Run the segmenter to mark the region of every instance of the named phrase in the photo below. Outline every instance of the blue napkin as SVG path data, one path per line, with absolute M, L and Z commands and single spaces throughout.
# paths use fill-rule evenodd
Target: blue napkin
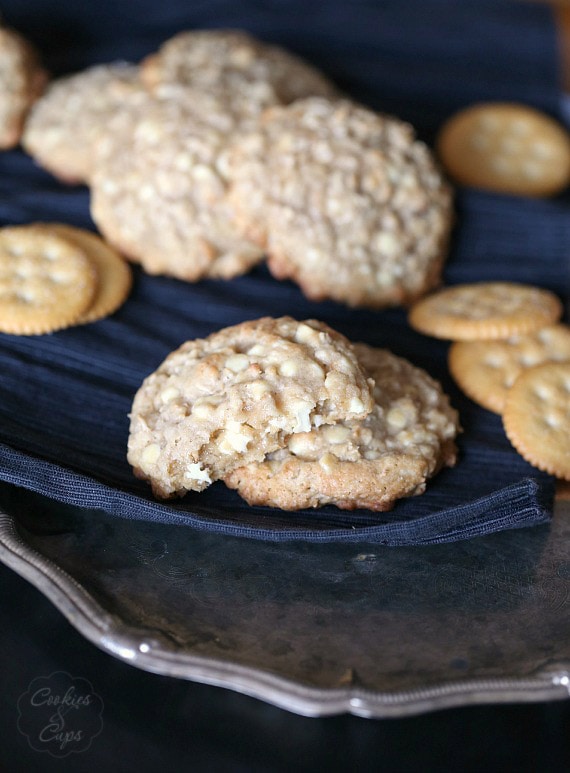
M 27 337 L 0 335 L 0 479 L 76 506 L 100 508 L 121 517 L 160 521 L 264 540 L 369 541 L 387 545 L 419 545 L 456 540 L 548 522 L 551 512 L 554 480 L 527 464 L 510 446 L 498 416 L 476 406 L 453 385 L 446 368 L 447 343 L 422 337 L 409 328 L 404 310 L 350 310 L 336 302 L 310 303 L 293 283 L 275 281 L 262 265 L 246 276 L 228 282 L 207 281 L 194 285 L 163 277 L 149 277 L 136 268 L 133 292 L 125 305 L 109 319 L 47 335 Z M 140 382 L 186 339 L 205 336 L 218 328 L 266 315 L 321 318 L 354 340 L 388 348 L 424 368 L 442 383 L 461 415 L 460 458 L 456 468 L 444 470 L 429 483 L 426 494 L 398 502 L 390 513 L 346 512 L 330 507 L 293 513 L 247 505 L 221 483 L 172 503 L 155 502 L 146 483 L 135 479 L 125 459 L 129 408 Z M 267 40 L 283 44 L 327 71 L 354 98 L 412 121 L 423 139 L 429 142 L 448 114 L 477 100 L 520 100 L 558 116 L 559 102 L 555 32 L 549 10 L 540 4 L 442 1 L 423 3 L 330 2 L 312 5 L 300 2 L 212 2 L 188 8 L 186 2 L 122 4 L 119 16 L 109 0 L 99 0 L 97 19 L 89 11 L 89 4 L 59 2 L 47 25 L 41 0 L 12 0 L 2 5 L 5 20 L 35 41 L 52 71 L 59 74 L 116 58 L 140 59 L 177 31 L 194 27 L 242 27 Z M 568 298 L 570 227 L 568 195 L 545 201 L 493 195 L 465 189 L 456 195 L 457 223 L 445 276 L 446 283 L 494 279 L 532 282 Z M 87 189 L 62 186 L 19 150 L 0 154 L 0 225 L 57 220 L 92 229 Z M 69 36 L 68 46 L 59 45 L 62 33 L 72 28 L 86 34 Z

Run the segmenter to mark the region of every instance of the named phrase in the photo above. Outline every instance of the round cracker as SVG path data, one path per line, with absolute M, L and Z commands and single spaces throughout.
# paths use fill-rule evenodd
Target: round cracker
M 415 304 L 410 311 L 409 324 L 419 332 L 439 338 L 458 341 L 495 340 L 528 333 L 554 323 L 560 319 L 563 309 L 560 299 L 550 291 L 529 285 L 499 281 L 457 285 L 443 289 L 426 297 Z
M 524 372 L 518 377 L 508 394 L 503 417 L 504 428 L 509 439 L 518 452 L 532 465 L 559 478 L 570 480 L 570 362 L 550 362 L 539 365 Z
M 543 328 L 529 335 L 513 336 L 505 340 L 454 342 L 450 348 L 448 358 L 450 372 L 459 386 L 470 398 L 483 407 L 502 415 L 508 392 L 518 376 L 530 367 L 550 361 L 570 361 L 570 326 L 559 324 Z
M 66 327 L 76 322 L 89 306 L 94 296 L 97 283 L 96 271 L 82 248 L 64 238 L 48 225 L 32 225 L 0 228 L 0 331 L 13 334 L 42 334 Z
M 510 103 L 483 103 L 468 108 L 451 117 L 441 129 L 437 144 L 440 160 L 452 178 L 462 184 L 496 192 L 530 196 L 548 196 L 563 190 L 570 181 L 570 139 L 565 129 L 547 115 L 525 105 Z
M 77 321 L 77 325 L 96 321 L 111 314 L 121 306 L 127 297 L 132 285 L 132 271 L 120 254 L 98 236 L 85 230 L 62 224 L 54 225 L 56 232 L 85 251 L 95 268 L 98 276 L 98 284 L 92 303 Z

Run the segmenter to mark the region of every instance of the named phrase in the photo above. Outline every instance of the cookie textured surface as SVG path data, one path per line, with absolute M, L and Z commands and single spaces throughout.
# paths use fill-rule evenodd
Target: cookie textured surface
M 456 382 L 467 395 L 480 405 L 499 414 L 503 412 L 508 391 L 521 373 L 525 370 L 548 361 L 570 361 L 570 329 L 567 325 L 559 324 L 543 328 L 531 334 L 511 337 L 503 340 L 491 341 L 454 342 L 449 351 L 449 369 Z
M 275 506 L 287 510 L 317 507 L 331 503 L 342 509 L 366 508 L 379 511 L 391 509 L 396 499 L 422 493 L 429 478 L 445 465 L 453 465 L 456 457 L 455 437 L 458 431 L 458 417 L 438 383 L 422 370 L 387 351 L 356 343 L 355 349 L 360 363 L 375 383 L 374 394 L 375 404 L 371 413 L 362 421 L 346 421 L 292 436 L 286 447 L 269 455 L 265 461 L 240 468 L 227 475 L 224 481 L 251 504 Z
M 97 279 L 95 294 L 88 308 L 83 313 L 76 324 L 83 324 L 93 322 L 110 315 L 120 307 L 127 297 L 132 285 L 132 272 L 130 268 L 121 256 L 98 236 L 83 229 L 61 224 L 53 224 L 55 232 L 80 248 L 87 256 L 96 271 Z
M 204 488 L 238 466 L 263 459 L 266 454 L 284 445 L 288 436 L 346 418 L 365 417 L 372 408 L 371 385 L 362 371 L 350 344 L 345 338 L 322 323 L 311 320 L 301 323 L 285 316 L 279 319 L 263 318 L 221 330 L 205 339 L 189 341 L 171 354 L 157 370 L 144 381 L 133 402 L 128 450 L 128 459 L 136 475 L 149 481 L 156 496 L 165 498 Z
M 189 281 L 195 281 L 204 277 L 228 278 L 244 273 L 261 260 L 263 253 L 259 247 L 240 235 L 233 225 L 227 202 L 227 184 L 218 167 L 219 155 L 234 127 L 232 119 L 211 100 L 203 115 L 188 109 L 189 100 L 156 99 L 149 95 L 142 103 L 130 106 L 119 115 L 116 122 L 111 122 L 106 135 L 97 145 L 96 166 L 91 178 L 91 210 L 93 218 L 106 239 L 129 258 L 140 263 L 149 274 L 165 274 Z M 206 104 L 202 94 L 202 107 Z
M 496 281 L 457 285 L 440 290 L 417 302 L 409 312 L 409 324 L 419 332 L 438 338 L 460 341 L 503 339 L 513 335 L 529 333 L 556 322 L 561 318 L 563 307 L 558 297 L 546 289 L 517 283 Z
M 189 88 L 200 111 L 200 95 L 206 95 L 215 99 L 221 107 L 241 123 L 257 117 L 264 108 L 278 104 L 286 104 L 308 95 L 336 96 L 336 88 L 322 73 L 298 57 L 279 47 L 262 42 L 247 33 L 237 30 L 197 30 L 182 32 L 165 42 L 158 52 L 147 58 L 141 65 L 142 76 L 148 88 L 158 94 L 180 98 L 180 91 Z
M 561 479 L 570 480 L 570 362 L 555 363 L 549 362 L 527 370 L 518 377 L 508 394 L 503 415 L 503 422 L 507 436 L 518 452 L 532 465 Z
M 20 140 L 26 116 L 31 106 L 43 90 L 47 81 L 47 75 L 40 63 L 38 55 L 33 45 L 18 33 L 11 29 L 0 25 L 0 149 L 8 149 L 17 145 Z
M 60 235 L 48 225 L 38 225 L 7 227 L 0 230 L 0 330 L 5 333 L 20 334 L 41 334 L 65 327 L 76 322 L 87 309 L 95 294 L 97 278 L 96 271 L 83 250 Z
M 416 140 L 412 128 L 399 120 L 380 115 L 347 100 L 332 101 L 322 98 L 307 98 L 287 107 L 274 107 L 265 112 L 258 128 L 238 138 L 224 158 L 226 172 L 231 182 L 231 203 L 239 229 L 266 249 L 270 271 L 279 279 L 290 278 L 297 282 L 308 297 L 317 300 L 329 298 L 355 306 L 381 307 L 409 303 L 439 283 L 451 221 L 451 193 L 441 176 L 426 145 Z
M 109 121 L 119 111 L 126 109 L 126 101 L 142 99 L 143 87 L 138 76 L 138 67 L 125 63 L 117 62 L 109 64 L 94 66 L 81 72 L 53 81 L 43 95 L 35 104 L 28 117 L 22 139 L 23 148 L 43 167 L 68 184 L 89 181 L 93 167 L 95 143 L 107 130 Z
M 525 105 L 510 103 L 484 103 L 467 108 L 449 119 L 442 128 L 437 143 L 439 155 L 446 169 L 455 180 L 466 185 L 503 193 L 532 196 L 545 196 L 554 194 L 565 188 L 570 181 L 570 138 L 564 128 L 548 116 Z

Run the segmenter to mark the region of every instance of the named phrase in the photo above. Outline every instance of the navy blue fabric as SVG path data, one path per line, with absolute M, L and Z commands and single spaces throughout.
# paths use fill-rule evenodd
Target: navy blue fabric
M 367 540 L 389 545 L 422 544 L 450 541 L 549 521 L 554 481 L 530 466 L 509 446 L 499 417 L 474 405 L 453 384 L 446 369 L 447 344 L 420 336 L 408 327 L 404 310 L 350 310 L 334 302 L 310 303 L 293 283 L 274 281 L 262 265 L 246 276 L 228 282 L 207 281 L 194 285 L 163 277 L 149 277 L 136 268 L 133 292 L 125 305 L 109 319 L 44 336 L 24 337 L 0 335 L 0 479 L 78 506 L 101 508 L 118 516 L 176 523 L 260 539 Z M 146 484 L 134 478 L 125 458 L 130 402 L 142 380 L 181 342 L 264 314 L 321 318 L 354 340 L 385 347 L 423 367 L 442 382 L 460 412 L 463 428 L 458 465 L 437 475 L 423 496 L 400 501 L 391 513 L 344 512 L 332 507 L 294 513 L 250 507 L 221 483 L 172 503 L 154 502 Z M 13 0 L 2 3 L 5 20 L 36 42 L 53 74 L 61 74 L 116 58 L 139 60 L 176 31 L 197 27 L 241 27 L 299 53 L 329 73 L 354 98 L 412 121 L 423 139 L 430 142 L 446 116 L 477 100 L 502 99 L 523 101 L 559 117 L 555 29 L 547 6 L 516 2 L 330 2 L 310 4 L 294 1 L 124 2 L 73 3 L 68 1 Z M 457 221 L 445 279 L 448 283 L 492 279 L 531 282 L 553 290 L 567 301 L 570 287 L 570 200 L 567 194 L 545 202 L 465 190 L 457 193 Z M 89 193 L 85 187 L 65 187 L 39 168 L 20 150 L 0 154 L 0 225 L 57 220 L 94 229 L 89 213 Z

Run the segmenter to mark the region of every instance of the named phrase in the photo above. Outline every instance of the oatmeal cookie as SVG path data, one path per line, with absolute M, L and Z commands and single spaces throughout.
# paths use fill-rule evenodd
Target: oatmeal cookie
M 25 119 L 30 107 L 43 91 L 48 78 L 40 63 L 38 55 L 32 44 L 12 29 L 0 25 L 0 149 L 8 149 L 14 147 L 19 143 Z
M 438 383 L 419 368 L 385 350 L 373 348 L 363 344 L 356 344 L 355 349 L 359 362 L 374 382 L 374 409 L 364 420 L 345 421 L 291 436 L 285 448 L 272 452 L 263 462 L 237 468 L 223 479 L 251 504 L 276 506 L 287 511 L 333 504 L 342 509 L 366 508 L 378 511 L 389 510 L 398 498 L 421 494 L 425 489 L 427 480 L 443 466 L 453 466 L 456 458 L 455 437 L 459 428 L 457 414 Z
M 144 91 L 139 75 L 138 67 L 124 62 L 115 62 L 110 64 L 97 65 L 75 74 L 53 81 L 42 97 L 36 102 L 28 117 L 22 139 L 23 148 L 42 166 L 64 182 L 71 184 L 89 181 L 93 166 L 93 151 L 98 138 L 107 131 L 108 122 L 117 112 L 125 109 L 125 103 L 131 100 L 137 101 Z
M 180 91 L 189 87 L 198 101 L 202 93 L 215 98 L 218 104 L 241 123 L 257 116 L 264 108 L 278 104 L 287 104 L 297 99 L 311 95 L 334 97 L 337 93 L 336 89 L 324 75 L 301 59 L 279 47 L 260 42 L 246 32 L 235 30 L 196 30 L 182 32 L 165 42 L 158 52 L 148 57 L 141 65 L 142 76 L 148 88 L 161 95 L 180 95 Z
M 201 105 L 208 108 L 201 114 L 190 108 L 191 99 L 187 93 L 184 100 L 160 99 L 148 95 L 142 103 L 130 106 L 108 125 L 108 129 L 97 145 L 95 168 L 91 177 L 91 212 L 96 224 L 107 240 L 133 261 L 139 262 L 148 273 L 169 275 L 188 281 L 196 281 L 204 277 L 229 278 L 244 273 L 261 260 L 263 253 L 259 247 L 239 234 L 233 225 L 227 202 L 227 185 L 217 165 L 219 155 L 234 127 L 232 118 L 218 108 L 215 100 L 201 94 Z
M 301 322 L 285 317 L 280 319 L 263 318 L 224 329 L 204 339 L 189 341 L 167 357 L 158 370 L 146 379 L 134 398 L 128 447 L 128 460 L 137 476 L 148 480 L 156 496 L 166 498 L 205 488 L 213 481 L 227 475 L 236 467 L 263 459 L 265 455 L 284 445 L 288 437 L 320 425 L 351 418 L 363 418 L 372 408 L 371 383 L 362 372 L 349 341 L 324 324 L 313 320 Z
M 451 196 L 426 146 L 415 139 L 412 128 L 401 121 L 375 113 L 348 100 L 334 101 L 311 97 L 287 107 L 272 108 L 264 113 L 259 128 L 238 138 L 224 157 L 224 166 L 232 185 L 231 201 L 239 228 L 266 248 L 270 270 L 278 279 L 293 278 L 311 300 L 331 298 L 352 306 L 382 307 L 409 303 L 438 283 L 446 249 L 451 217 Z

